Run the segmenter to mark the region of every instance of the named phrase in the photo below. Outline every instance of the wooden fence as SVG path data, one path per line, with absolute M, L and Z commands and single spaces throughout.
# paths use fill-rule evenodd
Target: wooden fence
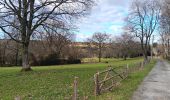
M 119 79 L 119 82 L 127 77 L 127 71 L 124 71 L 120 73 L 117 73 L 114 68 L 110 67 L 109 68 L 109 69 L 105 71 L 101 72 L 97 72 L 94 76 L 95 84 L 95 95 L 100 95 L 101 93 L 101 92 L 110 90 L 111 89 L 116 85 L 117 85 L 118 81 L 114 80 L 117 79 Z M 105 77 L 101 77 L 104 79 L 100 79 L 100 78 L 103 74 L 104 76 Z
M 119 84 L 122 80 L 126 79 L 129 74 L 130 73 L 134 72 L 138 70 L 142 70 L 145 64 L 149 63 L 149 61 L 144 62 L 136 63 L 133 67 L 131 66 L 130 68 L 128 64 L 125 66 L 118 67 L 116 68 L 112 66 L 109 66 L 107 69 L 107 70 L 95 73 L 94 75 L 94 79 L 95 87 L 94 93 L 96 96 L 102 94 L 100 93 L 106 92 L 111 90 L 118 85 L 119 85 Z
M 98 72 L 94 74 L 94 89 L 95 87 L 94 92 L 95 96 L 97 96 L 104 92 L 110 91 L 111 90 L 115 87 L 119 85 L 121 81 L 127 78 L 130 73 L 140 70 L 142 70 L 145 65 L 146 64 L 150 62 L 150 60 L 147 61 L 134 64 L 136 65 L 130 66 L 128 64 L 125 66 L 114 67 L 110 65 L 106 70 Z M 78 100 L 78 97 L 79 99 L 77 88 L 78 90 L 78 77 L 75 77 L 73 85 L 74 90 L 73 88 L 73 92 L 74 91 L 72 96 L 72 100 Z M 82 100 L 87 100 L 88 98 L 88 96 L 84 96 Z

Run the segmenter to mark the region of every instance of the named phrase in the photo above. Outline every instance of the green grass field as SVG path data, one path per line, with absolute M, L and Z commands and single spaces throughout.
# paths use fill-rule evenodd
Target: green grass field
M 21 68 L 17 67 L 7 68 L 0 68 L 0 99 L 3 100 L 12 100 L 16 97 L 21 97 L 22 100 L 62 100 L 70 97 L 73 93 L 73 87 L 72 83 L 75 76 L 79 77 L 78 81 L 78 90 L 79 96 L 83 97 L 84 95 L 87 96 L 92 99 L 95 99 L 93 95 L 94 94 L 93 87 L 93 75 L 98 71 L 106 69 L 108 65 L 112 65 L 116 67 L 119 66 L 123 66 L 127 64 L 130 66 L 137 62 L 140 62 L 144 59 L 140 58 L 136 58 L 132 59 L 129 59 L 125 61 L 121 59 L 111 59 L 103 60 L 109 62 L 108 64 L 106 63 L 87 64 L 67 65 L 53 66 L 37 67 L 33 67 L 34 71 L 25 73 L 24 72 L 20 72 Z M 132 93 L 137 87 L 137 86 L 142 80 L 147 73 L 148 73 L 155 63 L 156 62 L 152 62 L 144 71 L 140 71 L 133 74 L 129 76 L 127 80 L 123 81 L 121 87 L 118 87 L 118 89 L 110 93 L 107 93 L 103 95 L 98 97 L 98 99 L 103 99 L 105 98 L 114 96 L 115 99 L 118 100 L 121 98 L 121 100 L 126 100 L 123 98 L 129 98 Z M 130 83 L 128 82 L 131 81 Z

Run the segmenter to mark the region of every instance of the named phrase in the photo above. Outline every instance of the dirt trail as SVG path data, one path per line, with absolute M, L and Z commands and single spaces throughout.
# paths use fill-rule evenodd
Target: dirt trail
M 167 61 L 159 60 L 156 65 L 149 74 L 144 80 L 137 90 L 134 94 L 132 98 L 132 100 L 170 100 L 170 65 Z

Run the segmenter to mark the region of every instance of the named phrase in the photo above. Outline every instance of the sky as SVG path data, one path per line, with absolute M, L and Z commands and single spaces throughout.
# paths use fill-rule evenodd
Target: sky
M 130 3 L 130 0 L 97 0 L 95 7 L 94 5 L 91 11 L 91 14 L 87 16 L 80 19 L 77 23 L 78 28 L 79 28 L 77 32 L 76 33 L 76 40 L 79 41 L 84 41 L 88 38 L 92 36 L 93 33 L 98 32 L 105 32 L 112 35 L 113 36 L 121 34 L 123 32 L 122 28 L 124 25 L 124 18 L 127 16 Z

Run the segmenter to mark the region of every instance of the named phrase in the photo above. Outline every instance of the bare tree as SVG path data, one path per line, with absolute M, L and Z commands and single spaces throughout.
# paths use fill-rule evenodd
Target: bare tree
M 45 31 L 43 37 L 43 41 L 44 41 L 47 48 L 51 54 L 55 54 L 58 57 L 60 57 L 62 52 L 64 48 L 70 44 L 71 44 L 72 40 L 73 40 L 74 34 L 73 35 L 70 31 L 71 28 L 67 26 L 63 26 L 59 23 L 55 23 L 53 22 L 52 21 L 51 26 L 47 27 L 44 27 Z
M 146 61 L 148 54 L 150 47 L 150 40 L 152 35 L 156 29 L 158 25 L 160 17 L 160 13 L 161 9 L 160 3 L 156 0 L 134 0 L 131 7 L 133 7 L 132 8 L 127 19 L 127 28 L 130 32 L 135 34 L 135 36 L 139 38 L 141 43 L 141 47 L 143 51 L 143 55 Z
M 170 8 L 169 10 L 170 5 L 170 1 L 168 0 L 163 0 L 162 3 L 161 16 L 160 20 L 159 33 L 161 38 L 163 53 L 164 57 L 167 57 L 169 54 L 169 50 L 170 52 L 169 48 L 170 36 Z
M 169 33 L 164 33 L 163 31 L 159 31 L 161 32 L 159 33 L 162 47 L 162 51 L 163 57 L 167 58 L 169 54 L 169 50 L 167 49 L 169 49 L 170 35 Z
M 97 33 L 94 33 L 92 37 L 88 39 L 88 43 L 89 41 L 92 46 L 90 47 L 97 48 L 98 55 L 99 61 L 100 63 L 101 61 L 102 55 L 102 51 L 107 45 L 109 39 L 109 35 L 105 33 L 95 32 Z
M 121 36 L 117 37 L 115 42 L 119 44 L 117 47 L 117 50 L 122 53 L 121 54 L 123 57 L 125 61 L 126 59 L 130 53 L 133 48 L 134 45 L 135 47 L 134 43 L 135 43 L 133 39 L 135 38 L 130 34 L 126 33 L 122 34 Z
M 1 0 L 0 3 L 0 28 L 4 33 L 8 34 L 11 38 L 17 42 L 22 44 L 22 71 L 27 71 L 31 70 L 31 68 L 29 64 L 29 44 L 33 34 L 36 34 L 38 31 L 43 29 L 42 26 L 46 26 L 50 25 L 47 22 L 52 20 L 57 22 L 59 21 L 64 23 L 65 24 L 69 22 L 72 18 L 77 17 L 84 14 L 88 11 L 91 6 L 93 2 L 92 0 Z M 14 29 L 16 30 L 20 33 L 13 33 L 12 31 Z M 20 38 L 15 38 L 16 34 L 20 36 Z

